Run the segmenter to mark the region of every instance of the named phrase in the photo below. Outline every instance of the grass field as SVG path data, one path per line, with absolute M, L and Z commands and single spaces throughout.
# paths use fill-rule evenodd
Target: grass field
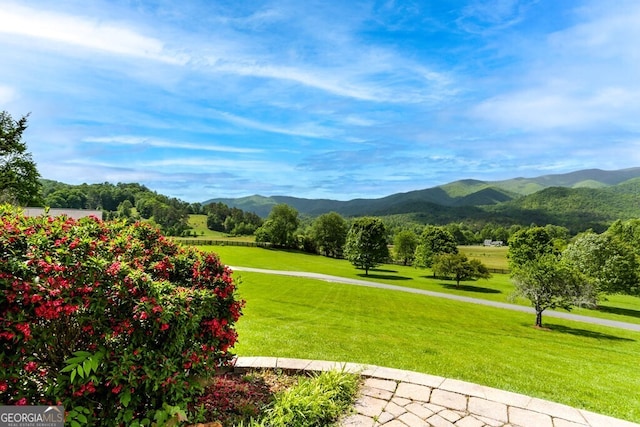
M 219 254 L 223 262 L 228 265 L 281 270 L 314 272 L 358 279 L 368 279 L 373 281 L 407 287 L 467 296 L 495 301 L 531 305 L 528 301 L 523 299 L 511 300 L 514 287 L 507 274 L 493 274 L 492 279 L 462 282 L 459 288 L 455 286 L 455 282 L 433 278 L 431 271 L 400 265 L 384 265 L 372 270 L 367 277 L 362 270 L 355 269 L 348 261 L 329 258 L 318 255 L 290 251 L 230 246 L 206 246 L 202 249 L 213 251 Z M 622 295 L 613 295 L 608 297 L 608 301 L 603 301 L 597 310 L 575 308 L 572 313 L 640 324 L 640 298 Z
M 500 247 L 480 246 L 459 246 L 459 251 L 471 259 L 478 259 L 490 269 L 498 269 L 507 270 L 508 268 L 507 257 L 508 247 L 504 246 Z
M 177 240 L 199 239 L 216 240 L 239 241 L 254 242 L 256 237 L 252 236 L 231 236 L 225 233 L 211 230 L 208 229 L 206 223 L 208 215 L 190 214 L 188 223 L 192 228 L 192 232 L 196 233 L 198 237 L 192 238 L 174 238 Z
M 640 333 L 550 318 L 546 324 L 551 330 L 534 329 L 532 316 L 528 314 L 406 293 L 321 282 L 314 280 L 237 271 L 236 277 L 240 279 L 239 295 L 247 301 L 243 316 L 237 324 L 240 339 L 235 349 L 238 354 L 316 359 L 365 363 L 418 371 L 472 382 L 525 394 L 633 421 L 640 422 L 640 372 L 637 365 L 640 352 Z
M 547 317 L 542 319 L 548 330 L 534 329 L 534 315 L 406 293 L 330 283 L 308 279 L 237 271 L 234 275 L 238 280 L 240 297 L 248 302 L 238 326 L 240 340 L 236 347 L 237 354 L 317 359 L 365 363 L 411 370 L 463 380 L 534 396 L 640 423 L 640 372 L 637 368 L 640 351 L 640 333 Z M 245 247 L 211 246 L 202 248 L 218 253 L 224 263 L 229 265 L 284 270 L 308 271 L 367 280 L 362 270 L 355 269 L 348 261 L 297 252 Z M 507 274 L 496 274 L 489 280 L 464 282 L 458 290 L 453 282 L 432 278 L 430 271 L 395 265 L 384 265 L 370 272 L 368 279 L 389 284 L 439 291 L 507 302 L 513 289 Z M 607 310 L 577 310 L 582 314 L 640 323 L 640 297 L 615 296 L 601 306 Z M 500 252 L 495 250 L 490 256 L 498 258 Z

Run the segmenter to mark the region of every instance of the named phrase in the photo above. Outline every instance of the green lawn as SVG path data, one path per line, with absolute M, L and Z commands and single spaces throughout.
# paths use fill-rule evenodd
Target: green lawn
M 229 246 L 206 246 L 200 248 L 218 253 L 226 265 L 282 270 L 314 272 L 358 279 L 365 279 L 395 285 L 466 296 L 502 302 L 516 303 L 529 306 L 529 301 L 522 299 L 512 301 L 510 297 L 513 291 L 513 286 L 507 274 L 493 274 L 492 279 L 462 282 L 459 288 L 455 286 L 455 282 L 431 278 L 431 270 L 425 270 L 399 265 L 385 265 L 373 270 L 366 277 L 363 270 L 357 270 L 347 261 L 293 251 L 287 251 L 258 248 Z M 640 324 L 640 298 L 622 295 L 613 295 L 601 303 L 598 310 L 576 308 L 572 312 L 583 315 Z
M 545 322 L 551 331 L 532 328 L 533 318 L 528 314 L 406 293 L 330 283 L 306 279 L 236 271 L 235 276 L 240 279 L 239 295 L 247 301 L 243 316 L 238 323 L 239 341 L 235 349 L 238 354 L 316 359 L 365 363 L 418 371 L 472 382 L 538 397 L 640 423 L 640 403 L 637 392 L 640 388 L 638 357 L 640 353 L 640 333 L 550 318 Z M 270 266 L 260 263 L 263 255 L 253 251 L 255 263 L 250 263 L 241 257 L 235 258 L 220 250 L 226 263 L 251 264 L 256 267 L 284 268 L 278 255 Z M 290 269 L 301 269 L 295 263 Z
M 188 223 L 192 228 L 192 232 L 196 233 L 198 237 L 192 238 L 173 238 L 179 241 L 181 240 L 198 239 L 215 240 L 236 241 L 251 242 L 255 241 L 255 236 L 231 236 L 225 233 L 207 229 L 207 215 L 190 214 Z

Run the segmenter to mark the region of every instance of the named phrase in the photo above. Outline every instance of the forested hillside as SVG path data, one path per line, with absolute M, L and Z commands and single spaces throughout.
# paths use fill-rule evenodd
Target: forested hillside
M 132 220 L 141 219 L 151 220 L 161 227 L 166 234 L 173 235 L 183 234 L 189 228 L 187 222 L 190 213 L 199 208 L 199 204 L 193 205 L 175 198 L 171 198 L 154 192 L 142 185 L 134 183 L 122 183 L 114 184 L 108 183 L 71 185 L 49 180 L 41 180 L 44 200 L 44 205 L 53 208 L 95 209 L 103 211 L 105 219 L 124 218 Z
M 242 234 L 250 232 L 260 225 L 260 219 L 268 216 L 274 206 L 281 204 L 289 205 L 303 215 L 313 217 L 333 211 L 347 217 L 373 215 L 422 224 L 444 225 L 454 223 L 464 223 L 480 229 L 487 224 L 508 227 L 512 225 L 551 224 L 562 226 L 575 233 L 591 228 L 596 231 L 602 231 L 615 220 L 640 217 L 640 167 L 616 171 L 587 170 L 560 175 L 550 175 L 534 178 L 515 178 L 510 180 L 490 182 L 474 180 L 461 180 L 437 187 L 395 194 L 377 199 L 356 199 L 348 201 L 321 199 L 307 199 L 284 196 L 253 196 L 235 199 L 214 199 L 201 203 L 189 203 L 159 194 L 139 184 L 111 183 L 71 185 L 42 179 L 45 205 L 51 207 L 101 209 L 106 212 L 105 218 L 125 217 L 149 219 L 161 226 L 166 233 L 176 235 L 188 233 L 188 214 L 208 214 L 209 229 Z
M 574 233 L 591 228 L 595 230 L 604 230 L 613 220 L 640 217 L 640 167 L 615 171 L 591 170 L 578 171 L 566 174 L 549 175 L 533 178 L 517 178 L 501 181 L 488 182 L 476 180 L 462 180 L 432 188 L 396 194 L 377 199 L 358 199 L 347 201 L 319 199 L 305 199 L 281 196 L 264 197 L 258 195 L 236 199 L 213 199 L 266 217 L 273 206 L 283 203 L 292 206 L 302 214 L 314 216 L 333 211 L 345 216 L 354 217 L 367 215 L 404 217 L 409 221 L 428 224 L 468 223 L 477 227 L 486 224 L 512 225 L 553 224 L 566 227 Z

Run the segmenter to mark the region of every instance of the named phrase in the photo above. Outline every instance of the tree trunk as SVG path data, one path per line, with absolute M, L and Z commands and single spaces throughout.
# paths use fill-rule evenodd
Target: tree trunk
M 540 311 L 536 310 L 536 321 L 535 326 L 538 327 L 542 328 L 542 311 Z

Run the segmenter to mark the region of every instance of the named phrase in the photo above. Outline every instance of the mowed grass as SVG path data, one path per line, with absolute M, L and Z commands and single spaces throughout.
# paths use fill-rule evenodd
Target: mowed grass
M 192 238 L 174 238 L 177 240 L 200 239 L 219 240 L 251 242 L 255 241 L 255 236 L 231 236 L 225 233 L 207 229 L 207 215 L 190 214 L 188 223 L 192 228 L 192 232 L 196 233 L 198 237 Z
M 469 281 L 463 282 L 458 288 L 453 280 L 433 279 L 431 270 L 399 265 L 384 265 L 370 271 L 369 275 L 365 276 L 364 271 L 356 269 L 349 261 L 293 251 L 288 251 L 251 247 L 223 246 L 203 246 L 202 249 L 218 253 L 224 263 L 233 266 L 280 270 L 313 272 L 351 278 L 369 280 L 389 284 L 484 299 L 489 300 L 530 306 L 530 301 L 523 299 L 511 299 L 514 288 L 508 274 L 495 274 L 488 280 Z M 612 295 L 602 302 L 597 310 L 576 308 L 572 312 L 577 314 L 626 322 L 640 324 L 640 298 L 626 295 Z
M 557 319 L 547 318 L 545 323 L 549 330 L 534 329 L 530 314 L 393 291 L 330 283 L 308 279 L 236 271 L 239 282 L 239 296 L 247 301 L 244 314 L 237 324 L 240 339 L 234 350 L 241 356 L 273 356 L 364 363 L 417 371 L 476 383 L 550 400 L 640 423 L 640 371 L 637 364 L 640 351 L 640 333 Z

